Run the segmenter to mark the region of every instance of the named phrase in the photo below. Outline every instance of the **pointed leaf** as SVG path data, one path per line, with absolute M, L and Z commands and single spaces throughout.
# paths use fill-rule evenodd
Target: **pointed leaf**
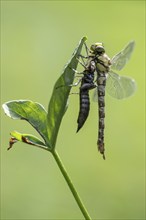
M 51 148 L 51 145 L 48 138 L 47 131 L 47 114 L 43 106 L 38 103 L 27 100 L 16 100 L 8 102 L 4 104 L 3 103 L 3 107 L 5 114 L 13 119 L 20 119 L 28 121 L 38 132 L 42 137 L 44 140 L 46 145 L 50 148 Z
M 75 73 L 73 69 L 76 69 L 78 64 L 77 56 L 78 57 L 79 57 L 83 45 L 86 40 L 86 37 L 83 37 L 80 41 L 78 46 L 75 50 L 70 60 L 65 67 L 62 74 L 59 78 L 55 84 L 50 102 L 48 108 L 48 130 L 49 140 L 50 140 L 53 147 L 55 147 L 57 136 L 61 121 L 64 114 L 67 108 L 67 104 L 68 98 L 70 92 L 71 86 L 70 86 L 73 82 Z

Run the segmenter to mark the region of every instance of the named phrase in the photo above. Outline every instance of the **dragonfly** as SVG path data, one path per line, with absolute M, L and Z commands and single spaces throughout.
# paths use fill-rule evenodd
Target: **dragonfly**
M 105 125 L 104 121 L 105 115 L 105 91 L 111 96 L 115 98 L 120 100 L 128 97 L 134 94 L 136 90 L 136 83 L 134 79 L 130 77 L 119 75 L 114 71 L 121 71 L 125 66 L 130 59 L 134 49 L 135 43 L 136 42 L 132 41 L 128 43 L 129 44 L 111 59 L 108 56 L 105 51 L 105 49 L 102 43 L 96 43 L 92 45 L 89 50 L 86 44 L 85 45 L 87 57 L 80 55 L 83 61 L 83 62 L 79 61 L 84 68 L 83 75 L 81 79 L 80 94 L 79 92 L 80 98 L 80 109 L 77 122 L 78 126 L 77 133 L 81 129 L 85 122 L 88 116 L 90 108 L 89 90 L 96 88 L 94 94 L 94 100 L 98 101 L 98 110 L 99 118 L 98 133 L 98 137 L 97 144 L 99 152 L 103 155 L 103 159 L 105 159 L 104 134 L 104 129 Z M 84 57 L 86 60 L 86 64 L 84 61 Z

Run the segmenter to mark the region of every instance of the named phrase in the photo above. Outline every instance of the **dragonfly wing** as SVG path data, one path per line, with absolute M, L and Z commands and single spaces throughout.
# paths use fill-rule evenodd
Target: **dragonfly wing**
M 97 88 L 95 88 L 93 93 L 92 100 L 94 102 L 98 102 L 98 92 Z
M 108 76 L 106 84 L 106 90 L 110 96 L 111 96 L 117 99 L 123 99 L 128 97 L 132 95 L 133 95 L 136 90 L 136 84 L 135 80 L 129 77 L 124 76 L 120 76 L 112 71 L 110 71 L 108 75 Z
M 134 41 L 131 41 L 124 49 L 113 57 L 111 61 L 112 64 L 111 67 L 113 70 L 122 70 L 129 60 L 131 56 L 134 49 L 135 43 Z

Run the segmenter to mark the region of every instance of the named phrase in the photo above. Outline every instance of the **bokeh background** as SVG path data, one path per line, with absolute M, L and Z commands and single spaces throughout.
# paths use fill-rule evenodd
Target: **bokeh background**
M 82 36 L 88 36 L 87 44 L 90 45 L 95 42 L 104 42 L 107 54 L 111 57 L 121 50 L 130 40 L 135 40 L 136 46 L 131 60 L 121 72 L 121 74 L 133 77 L 137 83 L 137 90 L 134 96 L 120 102 L 106 95 L 106 125 L 105 136 L 106 158 L 104 162 L 96 147 L 98 116 L 96 103 L 92 102 L 90 115 L 85 125 L 80 132 L 76 134 L 79 100 L 78 95 L 71 95 L 69 108 L 62 122 L 57 142 L 57 149 L 71 178 L 85 205 L 93 219 L 145 219 L 144 207 L 145 189 L 145 149 L 144 145 L 145 135 L 144 119 L 145 83 L 145 1 L 1 1 L 1 41 L 2 45 L 1 68 L 1 102 L 18 99 L 28 99 L 39 102 L 44 105 L 46 109 L 51 95 L 53 86 Z M 56 219 L 84 219 L 51 154 L 30 146 L 20 143 L 16 144 L 12 150 L 7 151 L 8 143 L 10 137 L 9 133 L 14 130 L 24 133 L 30 133 L 38 135 L 26 121 L 15 121 L 5 116 L 2 110 L 1 138 L 1 219 Z M 77 92 L 78 88 L 72 90 Z

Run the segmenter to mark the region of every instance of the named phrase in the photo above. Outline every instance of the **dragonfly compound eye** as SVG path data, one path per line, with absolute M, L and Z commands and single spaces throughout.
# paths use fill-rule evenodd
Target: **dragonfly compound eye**
M 91 44 L 90 51 L 91 49 L 91 53 L 97 54 L 102 55 L 100 54 L 105 53 L 105 50 L 102 43 L 96 43 L 92 45 Z

